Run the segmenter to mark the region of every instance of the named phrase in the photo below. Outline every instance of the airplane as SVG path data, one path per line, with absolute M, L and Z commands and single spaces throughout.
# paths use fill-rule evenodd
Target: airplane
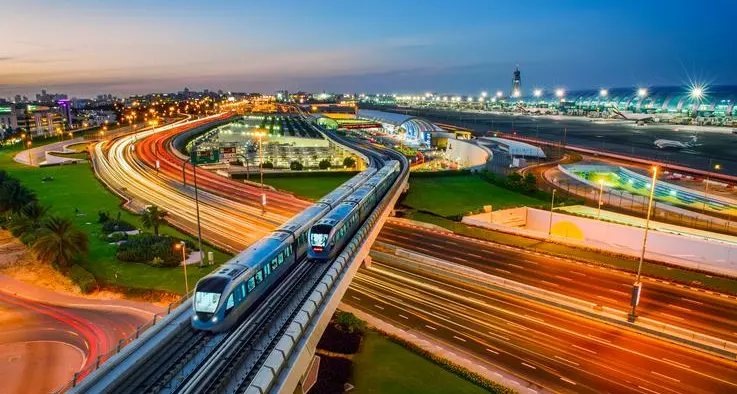
M 611 106 L 606 108 L 612 113 L 625 120 L 635 121 L 639 125 L 643 125 L 649 123 L 656 123 L 660 121 L 660 118 L 655 117 L 651 114 L 643 113 L 632 113 L 628 112 L 626 114 L 619 110 Z
M 697 141 L 697 136 L 692 136 L 690 140 L 686 142 L 677 141 L 673 140 L 661 139 L 655 140 L 654 143 L 655 147 L 659 149 L 668 149 L 677 150 L 690 148 L 696 146 L 698 146 Z

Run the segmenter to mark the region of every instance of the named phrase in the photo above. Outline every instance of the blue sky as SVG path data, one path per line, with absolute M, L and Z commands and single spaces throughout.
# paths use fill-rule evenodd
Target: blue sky
M 737 14 L 737 1 L 721 0 L 702 2 L 675 0 L 619 1 L 507 1 L 402 1 L 199 1 L 49 1 L 31 0 L 3 5 L 4 44 L 0 48 L 0 96 L 33 93 L 43 88 L 82 96 L 106 92 L 121 94 L 206 88 L 241 91 L 308 90 L 386 92 L 435 92 L 473 94 L 483 90 L 509 89 L 513 67 L 520 64 L 524 88 L 648 86 L 686 84 L 690 79 L 716 84 L 737 84 L 737 53 L 733 49 L 735 34 L 733 16 Z

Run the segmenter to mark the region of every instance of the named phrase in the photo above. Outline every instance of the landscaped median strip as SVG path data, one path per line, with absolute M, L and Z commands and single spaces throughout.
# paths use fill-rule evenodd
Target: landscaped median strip
M 452 278 L 459 281 L 500 291 L 550 306 L 588 318 L 669 341 L 732 360 L 737 359 L 737 343 L 728 341 L 643 317 L 638 318 L 636 323 L 629 323 L 627 312 L 589 302 L 499 277 L 471 268 L 462 266 L 419 253 L 392 247 L 394 254 L 371 250 L 371 256 L 377 260 L 390 262 L 407 268 Z

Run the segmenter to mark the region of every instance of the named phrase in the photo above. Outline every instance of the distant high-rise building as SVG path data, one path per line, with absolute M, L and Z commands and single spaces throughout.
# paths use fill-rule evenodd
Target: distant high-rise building
M 513 73 L 513 86 L 511 94 L 512 97 L 520 97 L 522 93 L 521 88 L 521 73 L 519 69 L 519 66 L 517 65 Z

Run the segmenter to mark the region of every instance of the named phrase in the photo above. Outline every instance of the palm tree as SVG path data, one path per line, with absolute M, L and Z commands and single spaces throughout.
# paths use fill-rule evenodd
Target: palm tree
M 21 185 L 17 180 L 10 178 L 6 178 L 0 185 L 0 212 L 8 217 L 10 213 L 19 211 L 23 207 L 36 199 L 35 195 L 29 190 Z
M 17 215 L 12 219 L 9 227 L 14 236 L 18 237 L 26 244 L 30 244 L 35 240 L 36 236 L 42 225 L 42 221 L 48 212 L 48 208 L 43 206 L 36 201 L 32 201 L 21 209 L 18 215 Z
M 154 233 L 157 237 L 159 234 L 159 226 L 165 222 L 165 217 L 168 216 L 168 212 L 160 209 L 155 205 L 150 205 L 142 212 L 141 221 L 145 228 L 152 228 L 153 226 Z
M 72 221 L 68 218 L 56 216 L 50 216 L 42 223 L 41 228 L 38 233 L 38 237 L 31 249 L 36 258 L 43 261 L 47 261 L 53 265 L 63 270 L 67 269 L 75 258 L 87 254 L 89 249 L 87 235 L 74 227 Z

